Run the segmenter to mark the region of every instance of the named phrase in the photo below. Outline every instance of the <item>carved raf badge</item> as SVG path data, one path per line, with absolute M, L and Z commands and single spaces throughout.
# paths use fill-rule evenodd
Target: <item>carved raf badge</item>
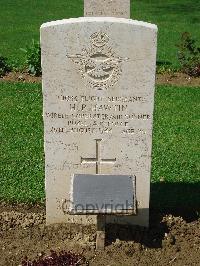
M 124 58 L 118 57 L 111 47 L 109 45 L 109 37 L 105 33 L 101 32 L 96 32 L 90 36 L 90 40 L 91 46 L 89 49 L 83 48 L 81 54 L 71 55 L 66 56 L 71 59 L 74 63 L 78 65 L 82 78 L 86 79 L 88 84 L 94 89 L 100 90 L 104 90 L 112 86 L 117 83 L 120 77 L 122 72 L 121 67 L 122 62 L 128 60 L 128 58 Z

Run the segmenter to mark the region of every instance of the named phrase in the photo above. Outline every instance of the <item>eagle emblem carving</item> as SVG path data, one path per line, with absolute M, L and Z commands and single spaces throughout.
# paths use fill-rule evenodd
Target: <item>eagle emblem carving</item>
M 66 56 L 73 61 L 77 65 L 82 77 L 82 78 L 86 79 L 88 84 L 94 89 L 101 90 L 105 90 L 117 83 L 120 77 L 122 72 L 121 65 L 123 61 L 127 61 L 129 58 L 124 58 L 117 56 L 113 49 L 109 45 L 109 37 L 105 33 L 101 32 L 96 32 L 90 36 L 90 43 L 91 47 L 89 49 L 83 48 L 80 54 L 70 55 Z

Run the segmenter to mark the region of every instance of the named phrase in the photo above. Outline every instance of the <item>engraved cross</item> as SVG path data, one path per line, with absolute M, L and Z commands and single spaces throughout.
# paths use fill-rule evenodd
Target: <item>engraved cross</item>
M 103 140 L 101 139 L 95 139 L 96 143 L 96 157 L 94 158 L 85 158 L 81 157 L 81 163 L 91 163 L 91 162 L 95 163 L 96 167 L 96 174 L 99 174 L 100 172 L 100 168 L 101 164 L 108 163 L 114 163 L 116 162 L 116 158 L 112 159 L 103 159 L 101 158 L 100 149 L 100 142 Z

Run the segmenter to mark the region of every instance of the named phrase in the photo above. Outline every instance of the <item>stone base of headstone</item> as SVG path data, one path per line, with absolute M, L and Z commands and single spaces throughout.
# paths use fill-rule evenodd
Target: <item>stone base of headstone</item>
M 104 250 L 105 248 L 105 226 L 106 220 L 105 215 L 99 215 L 101 214 L 97 215 L 97 228 L 96 245 L 96 249 L 99 250 Z

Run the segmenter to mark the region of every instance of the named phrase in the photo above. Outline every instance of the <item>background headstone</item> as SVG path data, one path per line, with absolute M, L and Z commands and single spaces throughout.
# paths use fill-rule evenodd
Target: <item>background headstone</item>
M 147 23 L 123 19 L 111 18 L 78 18 L 46 23 L 41 26 L 41 34 L 42 64 L 43 73 L 44 125 L 46 193 L 47 223 L 71 222 L 84 223 L 94 223 L 96 219 L 92 216 L 78 216 L 68 215 L 70 196 L 70 183 L 74 174 L 95 174 L 132 175 L 136 176 L 136 193 L 138 208 L 138 215 L 120 217 L 113 215 L 106 217 L 106 222 L 137 224 L 148 227 L 151 160 L 152 134 L 156 55 L 157 26 Z
M 130 18 L 130 0 L 84 0 L 84 16 L 87 17 L 113 17 L 126 18 Z

